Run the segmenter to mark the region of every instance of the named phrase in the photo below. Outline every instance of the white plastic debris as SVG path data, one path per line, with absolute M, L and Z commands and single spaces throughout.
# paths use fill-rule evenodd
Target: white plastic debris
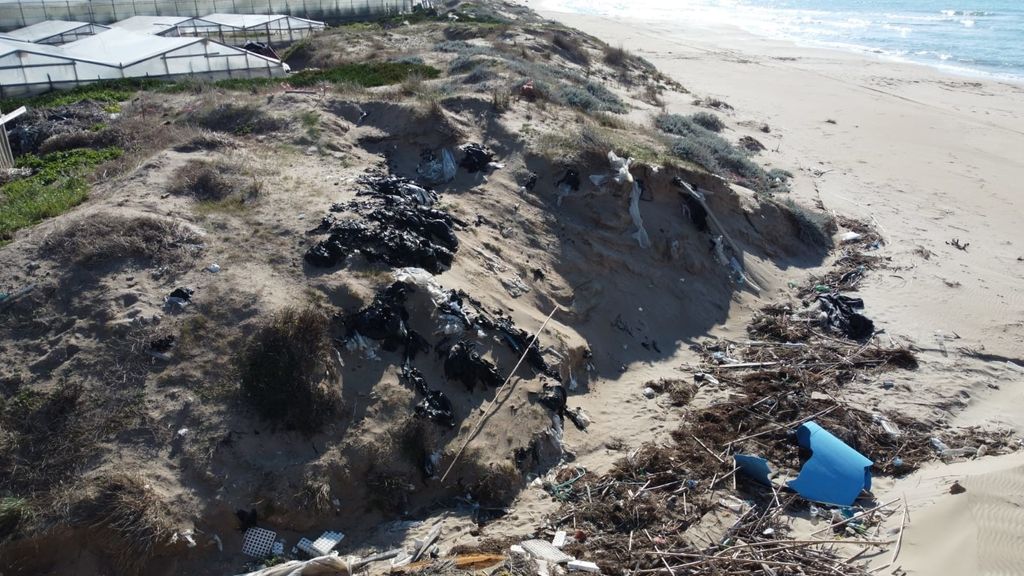
M 190 432 L 189 428 L 185 427 L 180 429 L 176 433 L 178 437 L 184 437 Z
M 600 570 L 596 563 L 580 560 L 573 560 L 568 562 L 567 567 L 570 571 L 579 571 L 593 573 L 599 573 Z
M 552 540 L 551 544 L 555 547 L 560 549 L 565 546 L 567 539 L 567 532 L 559 530 L 555 533 Z
M 217 546 L 219 552 L 223 552 L 223 544 L 221 538 L 216 534 L 212 535 L 212 539 L 215 543 Z
M 521 546 L 517 545 L 510 545 L 509 552 L 513 555 L 520 556 L 524 556 L 527 554 L 525 550 Z
M 651 399 L 655 398 L 657 394 L 657 393 L 653 388 L 649 387 L 645 387 L 643 390 L 643 394 L 646 398 Z
M 574 558 L 566 554 L 548 542 L 543 540 L 535 539 L 522 542 L 520 545 L 531 557 L 548 562 L 556 564 L 566 563 Z
M 346 342 L 346 347 L 349 352 L 361 351 L 367 359 L 374 360 L 380 360 L 377 353 L 378 343 L 368 339 L 357 332 L 354 332 L 352 337 Z
M 530 287 L 526 285 L 522 279 L 517 275 L 500 278 L 501 283 L 512 298 L 517 298 L 530 291 Z
M 850 231 L 843 234 L 840 238 L 842 243 L 854 242 L 862 238 L 862 234 Z
M 284 553 L 284 548 L 285 544 L 282 540 L 277 540 L 273 545 L 271 551 L 272 555 L 277 556 L 282 556 Z
M 299 542 L 299 548 L 313 556 L 322 556 L 326 555 L 332 550 L 344 539 L 344 535 L 339 532 L 326 531 L 311 544 L 306 538 Z M 307 545 L 303 546 L 304 541 Z
M 277 536 L 276 532 L 257 527 L 251 527 L 244 533 L 242 551 L 246 555 L 255 558 L 266 558 L 270 553 Z
M 648 248 L 652 245 L 650 239 L 644 227 L 642 218 L 639 208 L 639 201 L 641 194 L 639 183 L 634 181 L 631 194 L 629 211 L 637 230 L 633 233 L 632 237 L 637 240 L 641 248 Z
M 211 264 L 205 268 L 205 270 L 211 273 L 218 273 L 222 270 L 221 269 L 220 265 L 216 263 Z

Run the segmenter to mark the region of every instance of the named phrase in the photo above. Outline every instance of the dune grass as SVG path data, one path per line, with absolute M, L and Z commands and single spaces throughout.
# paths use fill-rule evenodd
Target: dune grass
M 86 199 L 89 191 L 88 174 L 100 164 L 120 157 L 123 152 L 119 147 L 111 147 L 100 150 L 78 149 L 52 153 L 43 156 L 27 155 L 18 159 L 18 167 L 31 169 L 35 172 L 32 176 L 0 186 L 0 245 L 9 242 L 17 230 L 37 223 L 43 220 L 63 213 Z

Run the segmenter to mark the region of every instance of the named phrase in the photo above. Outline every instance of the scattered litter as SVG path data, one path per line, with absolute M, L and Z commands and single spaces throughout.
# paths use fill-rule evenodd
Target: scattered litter
M 874 414 L 873 417 L 874 422 L 878 424 L 891 438 L 895 439 L 900 437 L 901 433 L 897 425 L 893 423 L 880 414 Z
M 188 427 L 184 427 L 180 429 L 176 432 L 177 436 L 182 438 L 186 436 L 190 431 Z
M 645 387 L 643 390 L 643 394 L 646 398 L 651 399 L 655 398 L 657 395 L 657 393 L 653 388 L 649 387 Z
M 864 340 L 874 335 L 874 323 L 856 310 L 863 310 L 864 304 L 862 299 L 845 296 L 835 293 L 819 294 L 818 299 L 820 309 L 826 313 L 828 320 L 828 325 L 834 330 L 853 340 Z
M 558 530 L 560 531 L 556 531 L 551 543 L 555 547 L 560 549 L 564 547 L 566 543 L 567 539 L 567 533 L 564 531 Z
M 531 557 L 554 564 L 560 564 L 567 563 L 575 558 L 566 554 L 546 541 L 537 539 L 523 541 L 520 545 Z
M 179 287 L 172 291 L 165 299 L 165 309 L 170 312 L 182 312 L 190 302 L 194 293 L 193 289 L 183 287 Z
M 425 539 L 416 539 L 414 542 L 414 547 L 412 555 L 412 562 L 415 562 L 421 558 L 440 536 L 441 530 L 441 525 L 439 524 L 432 528 Z
M 567 563 L 567 567 L 569 571 L 579 571 L 593 573 L 599 573 L 600 569 L 597 564 L 588 561 L 578 560 L 572 560 Z
M 517 298 L 530 291 L 530 287 L 526 285 L 518 275 L 513 275 L 511 276 L 499 278 L 502 285 L 512 298 Z
M 850 231 L 841 235 L 840 239 L 842 243 L 848 243 L 855 242 L 861 239 L 863 235 L 856 232 Z
M 788 482 L 788 486 L 808 500 L 836 505 L 849 506 L 856 500 L 862 490 L 871 490 L 871 475 L 870 468 L 873 462 L 812 421 L 802 424 L 797 431 L 797 439 L 800 447 L 811 451 L 811 456 L 803 465 L 796 479 Z
M 211 264 L 205 268 L 205 270 L 211 273 L 218 273 L 222 270 L 221 269 L 220 265 L 216 263 Z
M 439 159 L 434 155 L 432 151 L 426 150 L 422 156 L 421 162 L 417 169 L 417 173 L 426 181 L 433 184 L 438 184 L 451 181 L 456 176 L 456 165 L 452 153 L 446 148 L 442 148 Z
M 273 556 L 282 556 L 284 553 L 284 548 L 285 544 L 283 540 L 278 540 L 273 544 L 271 552 Z
M 219 552 L 223 552 L 223 544 L 221 539 L 218 534 L 214 534 L 211 539 L 212 539 L 217 546 Z
M 349 561 L 338 556 L 331 555 L 316 557 L 305 561 L 293 560 L 248 573 L 241 576 L 298 576 L 331 575 L 346 575 L 354 573 L 353 567 Z
M 562 203 L 562 200 L 573 192 L 579 191 L 580 185 L 580 176 L 577 170 L 570 168 L 566 172 L 561 179 L 556 182 L 555 185 L 558 195 L 556 203 L 560 207 Z
M 648 248 L 652 245 L 650 239 L 644 227 L 642 218 L 639 208 L 639 200 L 642 194 L 642 190 L 639 181 L 634 181 L 632 187 L 629 211 L 637 230 L 631 236 L 637 240 L 640 248 Z
M 750 477 L 760 483 L 768 486 L 772 485 L 770 478 L 770 471 L 767 460 L 756 456 L 737 454 L 734 457 L 735 462 L 739 469 L 738 471 Z
M 464 145 L 460 148 L 463 152 L 464 156 L 460 163 L 461 166 L 471 173 L 484 171 L 492 161 L 494 157 L 494 153 L 487 147 L 474 143 Z
M 244 534 L 242 551 L 245 555 L 256 558 L 264 558 L 270 555 L 273 545 L 277 537 L 276 532 L 257 527 L 250 527 Z

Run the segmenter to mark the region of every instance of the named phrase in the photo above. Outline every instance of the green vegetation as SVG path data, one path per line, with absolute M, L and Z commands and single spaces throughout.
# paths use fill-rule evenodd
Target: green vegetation
M 677 156 L 701 166 L 711 172 L 728 176 L 759 192 L 771 192 L 772 182 L 761 166 L 750 160 L 747 154 L 720 136 L 695 122 L 693 118 L 674 114 L 661 114 L 656 119 L 656 126 L 663 131 L 679 137 L 670 144 L 671 151 Z
M 618 96 L 603 86 L 594 82 L 587 82 L 583 87 L 573 86 L 567 86 L 563 87 L 560 94 L 561 100 L 566 105 L 580 109 L 586 112 L 604 111 L 619 114 L 623 114 L 627 112 L 626 106 Z
M 725 127 L 724 122 L 715 114 L 708 112 L 698 112 L 690 116 L 690 120 L 694 123 L 704 128 L 713 132 L 721 132 Z
M 9 99 L 0 101 L 0 109 L 8 111 L 23 105 L 33 108 L 46 108 L 73 104 L 86 100 L 90 100 L 110 105 L 113 112 L 119 103 L 131 98 L 136 91 L 143 89 L 154 89 L 165 85 L 166 83 L 158 80 L 141 78 L 127 78 L 123 79 L 101 81 L 67 90 L 55 91 L 33 97 L 18 99 Z
M 14 497 L 4 497 L 0 499 L 0 543 L 16 535 L 23 523 L 32 517 L 32 510 L 28 501 L 22 498 Z
M 47 218 L 61 214 L 86 199 L 89 188 L 88 176 L 100 164 L 120 157 L 124 151 L 117 147 L 109 147 L 100 150 L 80 149 L 57 152 L 40 156 L 29 154 L 18 159 L 16 166 L 33 170 L 32 176 L 0 186 L 0 245 L 9 241 L 17 230 L 37 223 Z
M 434 79 L 440 75 L 440 71 L 428 65 L 403 62 L 365 62 L 361 63 L 350 63 L 326 69 L 301 71 L 287 77 L 286 82 L 295 87 L 311 87 L 322 83 L 339 84 L 352 84 L 364 87 L 376 87 L 401 83 L 412 74 L 417 74 L 426 79 Z M 275 85 L 282 82 L 282 78 L 251 78 L 247 79 L 230 79 L 217 82 L 212 86 L 229 90 L 247 90 L 263 86 Z

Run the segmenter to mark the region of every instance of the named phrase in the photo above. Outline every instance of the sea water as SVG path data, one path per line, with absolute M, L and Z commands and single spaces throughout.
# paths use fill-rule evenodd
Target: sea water
M 804 45 L 824 46 L 858 51 L 933 65 L 956 73 L 988 75 L 1024 79 L 1024 0 L 629 0 L 536 0 L 530 5 L 542 9 L 669 22 L 673 20 L 699 25 L 729 24 L 755 34 L 788 40 Z

